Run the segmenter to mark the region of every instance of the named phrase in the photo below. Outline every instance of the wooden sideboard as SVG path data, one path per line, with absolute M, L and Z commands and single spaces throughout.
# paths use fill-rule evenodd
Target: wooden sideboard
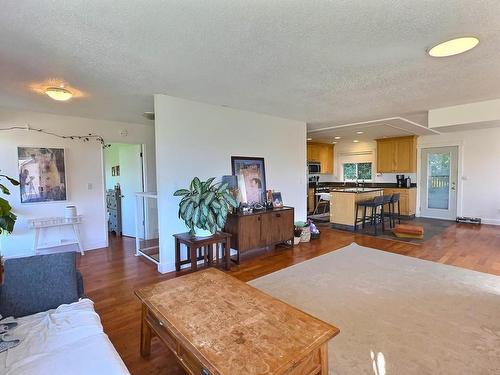
M 275 208 L 271 210 L 257 211 L 250 214 L 237 213 L 228 215 L 224 232 L 232 234 L 231 248 L 238 250 L 238 264 L 240 254 L 250 250 L 269 247 L 290 240 L 293 242 L 294 232 L 294 208 L 290 207 L 284 207 L 282 208 Z

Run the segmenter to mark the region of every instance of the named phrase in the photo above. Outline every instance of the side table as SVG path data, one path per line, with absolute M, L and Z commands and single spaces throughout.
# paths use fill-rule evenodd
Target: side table
M 180 271 L 182 265 L 190 263 L 191 265 L 191 270 L 197 271 L 197 261 L 203 259 L 205 264 L 213 265 L 214 255 L 213 251 L 215 246 L 216 263 L 219 264 L 219 260 L 221 258 L 224 262 L 224 266 L 226 270 L 230 269 L 231 234 L 223 232 L 219 232 L 215 234 L 207 237 L 198 237 L 192 236 L 188 233 L 184 233 L 174 234 L 175 242 L 175 257 L 176 271 Z M 180 250 L 181 243 L 187 246 L 187 259 L 181 261 Z M 219 249 L 221 252 L 221 257 L 219 257 Z M 202 255 L 198 256 L 197 257 L 197 253 Z

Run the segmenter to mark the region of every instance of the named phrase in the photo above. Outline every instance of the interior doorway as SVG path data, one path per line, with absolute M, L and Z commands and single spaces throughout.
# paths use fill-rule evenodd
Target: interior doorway
M 136 198 L 135 193 L 144 191 L 144 170 L 143 145 L 139 144 L 130 144 L 112 143 L 104 151 L 105 184 L 106 188 L 106 200 L 108 224 L 108 231 L 113 232 L 117 235 L 122 235 L 132 237 L 137 237 L 135 220 L 136 216 Z M 138 235 L 142 236 L 140 232 Z
M 452 146 L 448 147 L 435 147 L 422 149 L 421 156 L 421 177 L 420 190 L 421 216 L 425 217 L 451 220 L 455 220 L 457 215 L 457 192 L 458 160 L 458 146 Z

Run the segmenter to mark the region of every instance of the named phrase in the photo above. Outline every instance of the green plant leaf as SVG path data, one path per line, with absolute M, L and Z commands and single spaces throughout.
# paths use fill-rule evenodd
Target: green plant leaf
M 220 205 L 219 201 L 214 199 L 211 203 L 211 206 L 216 209 L 219 210 L 221 207 L 221 203 Z
M 201 211 L 199 206 L 197 206 L 194 210 L 193 216 L 192 220 L 195 225 L 200 227 L 199 223 L 200 219 L 200 215 Z
M 228 185 L 228 183 L 226 182 L 224 183 L 222 183 L 217 190 L 218 193 L 222 193 L 227 191 Z
M 223 228 L 225 224 L 225 219 L 222 215 L 218 215 L 220 216 L 217 216 L 217 225 L 221 228 Z
M 207 216 L 207 221 L 209 225 L 214 225 L 216 221 L 216 220 L 215 216 L 211 210 L 209 210 L 209 212 Z
M 189 202 L 187 206 L 186 210 L 184 214 L 184 219 L 190 221 L 194 212 L 194 206 L 193 202 Z
M 0 184 L 0 190 L 6 195 L 10 195 L 10 193 L 9 189 L 2 184 Z
M 215 197 L 216 196 L 215 192 L 211 191 L 210 190 L 204 199 L 204 202 L 208 205 L 210 205 Z
M 207 217 L 208 215 L 208 210 L 209 212 L 208 205 L 205 203 L 204 202 L 201 206 L 202 214 L 202 216 Z
M 186 189 L 180 189 L 176 191 L 175 191 L 173 195 L 176 196 L 184 196 L 190 194 L 190 191 Z
M 224 198 L 228 204 L 235 208 L 239 207 L 238 206 L 238 204 L 236 200 L 230 193 L 226 192 L 223 193 Z
M 190 200 L 188 200 L 184 201 L 184 202 L 180 204 L 180 211 L 181 215 L 185 215 L 184 214 L 189 204 L 191 203 Z
M 1 176 L 0 174 L 0 177 L 3 177 L 7 179 L 12 185 L 17 186 L 20 184 L 18 181 L 13 178 L 7 176 L 2 174 Z
M 195 190 L 198 194 L 201 194 L 202 192 L 202 187 L 201 182 L 198 177 L 196 177 L 192 180 L 191 185 L 191 190 Z
M 203 184 L 204 189 L 207 190 L 211 187 L 210 186 L 215 179 L 215 177 L 213 177 L 209 178 L 207 181 L 206 180 Z

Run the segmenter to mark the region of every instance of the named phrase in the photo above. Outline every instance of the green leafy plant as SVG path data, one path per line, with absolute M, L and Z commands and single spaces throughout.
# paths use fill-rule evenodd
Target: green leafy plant
M 11 212 L 12 208 L 9 203 L 6 199 L 0 197 L 0 235 L 6 233 L 8 234 L 12 232 L 17 218 L 15 214 Z M 5 179 L 9 181 L 12 185 L 16 186 L 20 185 L 18 181 L 12 178 L 5 175 L 0 175 L 0 180 Z M 4 184 L 0 182 L 0 191 L 6 195 L 10 195 L 10 191 Z
M 195 232 L 195 227 L 209 231 L 213 234 L 224 227 L 230 207 L 237 207 L 238 205 L 235 199 L 228 189 L 228 183 L 214 183 L 215 178 L 210 178 L 206 181 L 202 181 L 196 176 L 190 184 L 189 189 L 181 189 L 176 191 L 173 195 L 182 197 L 179 206 L 178 217 L 182 219 L 190 230 L 192 236 Z

